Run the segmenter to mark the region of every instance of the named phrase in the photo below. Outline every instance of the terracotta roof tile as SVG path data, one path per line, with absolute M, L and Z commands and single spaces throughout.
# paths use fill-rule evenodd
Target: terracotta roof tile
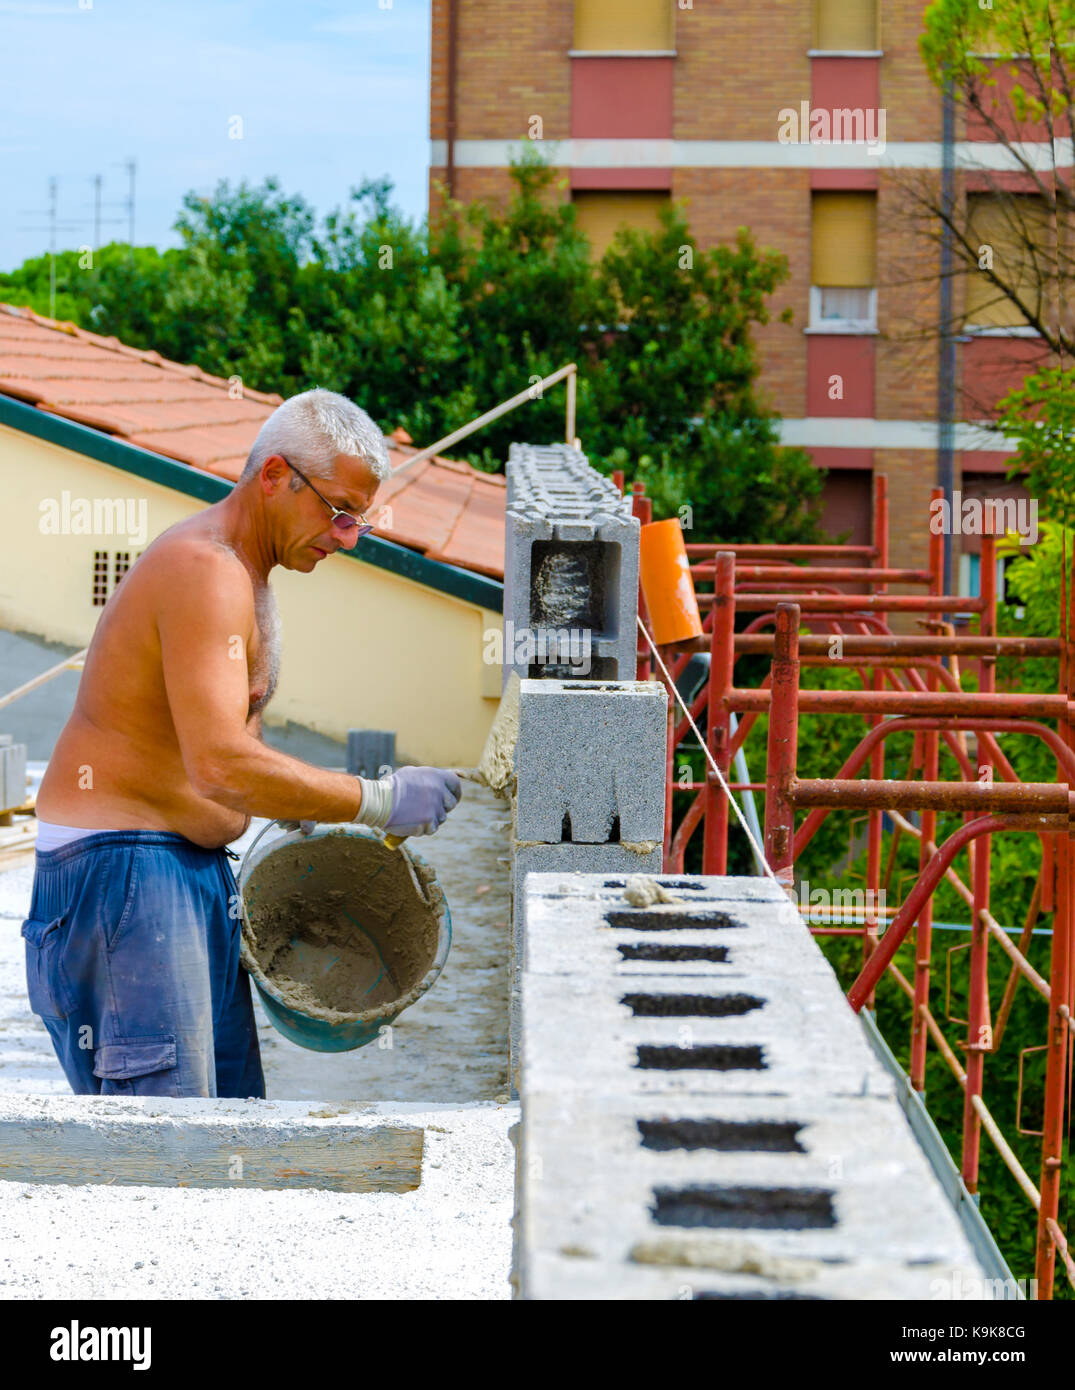
M 194 466 L 209 469 L 215 460 L 227 458 L 242 450 L 248 451 L 257 433 L 256 426 L 252 431 L 248 422 L 239 422 L 231 427 L 210 422 L 205 425 L 189 425 L 181 429 L 140 430 L 123 436 L 132 444 Z
M 258 430 L 282 397 L 245 388 L 236 399 L 226 379 L 213 376 L 194 366 L 167 361 L 159 353 L 130 347 L 114 339 L 38 315 L 28 309 L 0 304 L 0 392 L 159 454 L 233 481 L 237 480 Z M 373 519 L 385 508 L 385 525 L 376 526 L 376 534 L 445 562 L 497 578 L 503 578 L 505 479 L 473 469 L 469 464 L 436 456 L 402 470 L 380 486 L 373 509 Z M 401 426 L 385 440 L 394 469 L 418 452 Z
M 503 486 L 493 485 L 484 477 L 475 481 L 466 506 L 460 514 L 446 544 L 439 551 L 431 550 L 428 556 L 453 564 L 478 569 L 479 565 L 472 560 L 475 555 L 486 557 L 480 572 L 499 578 L 504 576 L 505 516 L 505 495 Z

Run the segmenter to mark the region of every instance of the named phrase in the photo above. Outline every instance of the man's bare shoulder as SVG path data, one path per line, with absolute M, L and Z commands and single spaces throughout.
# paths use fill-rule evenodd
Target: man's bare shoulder
M 162 533 L 137 561 L 141 581 L 154 593 L 160 605 L 170 608 L 205 602 L 217 603 L 235 613 L 253 613 L 254 593 L 250 574 L 235 550 L 215 536 L 189 524 L 181 524 Z

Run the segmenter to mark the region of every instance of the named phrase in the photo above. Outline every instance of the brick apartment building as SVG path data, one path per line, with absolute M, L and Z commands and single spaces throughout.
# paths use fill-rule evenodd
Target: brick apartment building
M 925 0 L 766 0 L 748 5 L 706 0 L 432 0 L 430 217 L 435 223 L 444 187 L 462 201 L 510 197 L 509 156 L 538 130 L 551 163 L 563 169 L 578 216 L 599 254 L 620 224 L 655 227 L 660 204 L 685 197 L 691 231 L 702 249 L 733 237 L 741 224 L 789 258 L 790 278 L 773 297 L 771 322 L 758 332 L 767 398 L 783 417 L 784 442 L 805 446 L 827 474 L 824 515 L 830 528 L 867 540 L 872 474 L 884 471 L 889 481 L 893 564 L 926 564 L 930 491 L 938 477 L 939 251 L 909 214 L 913 187 L 939 186 L 942 157 L 942 100 L 918 53 Z M 1006 482 L 1007 453 L 980 426 L 992 403 L 1042 358 L 1041 344 L 1013 307 L 966 276 L 955 287 L 959 332 L 955 381 L 954 482 L 965 496 L 1027 496 L 1019 484 Z M 984 130 L 955 130 L 958 197 L 979 198 L 982 235 L 989 233 L 993 183 L 970 168 L 997 165 Z M 977 540 L 958 541 L 952 579 L 964 592 L 977 592 Z M 806 119 L 843 121 L 844 143 L 813 143 Z M 776 320 L 786 306 L 793 311 L 790 325 Z

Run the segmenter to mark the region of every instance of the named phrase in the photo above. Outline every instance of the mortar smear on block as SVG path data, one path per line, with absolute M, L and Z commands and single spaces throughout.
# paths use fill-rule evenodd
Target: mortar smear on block
M 308 1016 L 338 1023 L 397 1013 L 424 992 L 426 978 L 435 961 L 445 902 L 434 871 L 412 855 L 410 860 L 419 881 L 416 889 L 402 851 L 391 851 L 378 839 L 339 833 L 283 846 L 252 869 L 244 890 L 243 964 L 286 1005 Z

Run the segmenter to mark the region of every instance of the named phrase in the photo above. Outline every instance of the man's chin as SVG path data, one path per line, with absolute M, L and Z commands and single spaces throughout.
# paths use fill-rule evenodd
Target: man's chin
M 313 570 L 322 559 L 326 558 L 326 554 L 318 548 L 305 545 L 298 553 L 293 563 L 286 566 L 287 568 L 307 573 Z
M 319 557 L 308 551 L 302 551 L 297 555 L 286 559 L 279 562 L 279 567 L 292 572 L 309 573 L 315 569 L 318 563 Z

